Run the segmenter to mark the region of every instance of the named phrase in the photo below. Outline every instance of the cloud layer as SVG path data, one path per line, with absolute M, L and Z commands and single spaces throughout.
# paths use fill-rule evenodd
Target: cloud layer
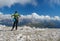
M 15 5 L 13 4 L 18 3 L 22 5 L 30 4 L 36 6 L 38 5 L 38 1 L 37 3 L 38 0 L 0 0 L 0 7 L 2 7 L 6 6 L 11 7 L 11 5 Z M 45 1 L 41 3 L 45 3 L 45 2 L 51 6 L 54 6 L 56 3 L 56 5 L 60 5 L 60 0 L 42 0 Z
M 43 16 L 45 15 L 38 15 L 37 13 L 33 13 L 29 15 L 20 15 L 22 16 L 18 19 L 29 19 L 34 20 L 32 19 L 36 20 L 38 19 L 41 20 L 60 20 L 60 17 L 58 16 L 50 17 L 49 15 Z M 12 19 L 11 14 L 4 14 L 0 12 L 0 20 L 8 19 Z
M 9 6 L 9 7 L 14 4 L 16 3 L 20 3 L 20 4 L 24 5 L 28 3 L 35 5 L 36 5 L 36 1 L 34 0 L 0 0 L 0 7 L 5 6 Z
M 39 0 L 0 0 L 0 7 L 6 6 L 10 7 L 12 5 L 16 3 L 18 3 L 22 5 L 29 4 L 35 5 L 36 6 L 38 2 L 37 1 Z M 51 5 L 55 4 L 60 5 L 60 0 L 42 0 L 45 2 Z
M 60 4 L 60 0 L 50 0 L 50 2 L 56 4 Z
M 51 6 L 58 5 L 60 5 L 60 0 L 47 0 L 43 1 L 45 2 Z
M 60 17 L 58 16 L 50 17 L 49 15 L 43 16 L 45 15 L 38 15 L 37 13 L 33 13 L 30 15 L 25 15 L 27 16 L 21 15 L 22 18 L 31 19 L 38 19 L 41 20 L 39 19 L 44 20 L 60 20 Z

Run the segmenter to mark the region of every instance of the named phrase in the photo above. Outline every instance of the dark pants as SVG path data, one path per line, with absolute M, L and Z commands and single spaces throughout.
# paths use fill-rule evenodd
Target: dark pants
M 13 26 L 11 30 L 13 30 L 16 25 L 16 29 L 17 31 L 18 21 L 18 20 L 15 20 L 13 24 Z

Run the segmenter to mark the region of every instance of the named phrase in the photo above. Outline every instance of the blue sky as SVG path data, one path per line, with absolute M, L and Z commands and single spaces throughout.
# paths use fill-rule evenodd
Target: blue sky
M 60 0 L 0 0 L 0 23 L 6 25 L 5 23 L 7 22 L 9 25 L 11 23 L 10 20 L 13 21 L 13 17 L 12 19 L 11 14 L 14 14 L 15 11 L 19 11 L 17 12 L 22 15 L 21 16 L 19 19 L 19 21 L 23 21 L 24 19 L 29 20 L 29 23 L 31 19 L 31 22 L 35 22 L 33 23 L 43 21 L 43 23 L 46 19 L 47 22 L 50 22 L 52 19 L 53 23 L 54 23 L 58 26 L 60 25 Z M 2 20 L 3 20 L 3 21 L 2 22 Z M 25 22 L 26 22 L 26 21 L 25 20 Z M 55 22 L 56 22 L 57 23 L 55 23 Z
M 14 11 L 16 11 L 17 9 L 18 13 L 23 14 L 23 15 L 32 14 L 32 13 L 36 13 L 40 15 L 49 15 L 49 16 L 60 16 L 60 0 L 29 0 L 29 1 L 28 0 L 23 0 L 23 1 L 22 0 L 19 1 L 19 0 L 12 0 L 12 1 L 10 0 L 10 1 L 6 0 L 4 1 L 4 0 L 2 0 L 0 1 L 0 12 L 2 12 L 3 14 L 11 14 L 14 13 Z M 11 1 L 11 2 L 10 1 Z

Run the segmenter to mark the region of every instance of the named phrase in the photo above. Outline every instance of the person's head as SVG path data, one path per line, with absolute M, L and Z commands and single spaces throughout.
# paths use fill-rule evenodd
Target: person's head
M 17 13 L 17 11 L 14 12 Z

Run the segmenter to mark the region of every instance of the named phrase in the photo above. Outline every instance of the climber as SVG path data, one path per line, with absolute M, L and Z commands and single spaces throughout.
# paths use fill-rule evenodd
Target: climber
M 18 21 L 20 16 L 16 10 L 15 12 L 11 17 L 13 16 L 14 18 L 13 17 L 14 21 L 13 26 L 11 30 L 12 31 L 16 25 L 16 29 L 17 31 Z

